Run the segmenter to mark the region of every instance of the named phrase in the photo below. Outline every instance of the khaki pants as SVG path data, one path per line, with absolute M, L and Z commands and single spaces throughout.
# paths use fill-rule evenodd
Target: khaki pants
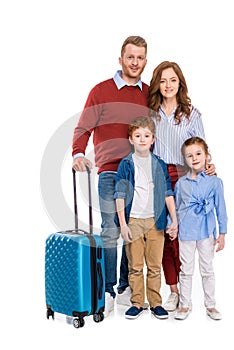
M 147 270 L 146 281 L 146 295 L 151 308 L 162 305 L 162 299 L 160 294 L 161 282 L 161 270 L 164 241 L 164 230 L 158 231 L 155 225 L 155 218 L 150 218 L 144 219 L 130 218 L 129 227 L 132 233 L 133 238 L 132 242 L 126 244 L 126 252 L 128 260 L 129 274 L 129 283 L 132 293 L 131 301 L 133 305 L 139 306 L 143 306 L 145 299 L 144 267 L 144 263 L 146 263 Z

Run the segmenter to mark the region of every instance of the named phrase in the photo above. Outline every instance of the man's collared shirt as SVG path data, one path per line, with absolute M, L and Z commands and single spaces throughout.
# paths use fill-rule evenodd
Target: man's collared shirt
M 122 71 L 120 70 L 118 70 L 114 76 L 113 78 L 116 85 L 119 90 L 125 86 L 132 86 L 126 82 L 126 81 L 121 78 L 121 75 Z M 140 78 L 133 86 L 138 86 L 142 91 L 142 82 Z

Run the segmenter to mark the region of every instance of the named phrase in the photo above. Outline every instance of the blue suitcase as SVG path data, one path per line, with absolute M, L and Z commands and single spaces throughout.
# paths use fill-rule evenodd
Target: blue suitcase
M 86 232 L 82 230 L 78 229 L 78 222 L 76 192 L 76 175 L 73 169 L 74 206 L 75 214 L 75 230 L 71 230 L 50 234 L 46 241 L 45 256 L 45 288 L 47 312 L 47 318 L 54 317 L 55 312 L 67 315 L 73 317 L 73 324 L 75 328 L 83 327 L 85 323 L 84 318 L 86 316 L 93 315 L 94 322 L 99 322 L 104 319 L 105 297 L 104 248 L 101 237 L 93 233 L 92 211 L 91 202 L 90 169 L 87 167 L 89 190 L 89 220 L 90 232 Z

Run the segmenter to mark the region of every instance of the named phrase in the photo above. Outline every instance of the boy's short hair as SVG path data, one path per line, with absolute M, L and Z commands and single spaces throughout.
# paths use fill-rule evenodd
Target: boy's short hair
M 129 125 L 128 129 L 129 137 L 132 138 L 132 135 L 135 130 L 141 127 L 144 128 L 148 128 L 155 137 L 155 135 L 156 129 L 155 124 L 151 117 L 147 116 L 139 116 L 132 120 L 130 124 Z

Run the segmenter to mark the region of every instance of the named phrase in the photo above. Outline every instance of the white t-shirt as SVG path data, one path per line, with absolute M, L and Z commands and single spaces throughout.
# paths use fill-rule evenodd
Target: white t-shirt
M 152 168 L 151 161 L 152 163 L 151 154 L 147 157 L 139 157 L 134 152 L 133 156 L 133 160 L 135 169 L 135 185 L 133 201 L 131 210 L 130 217 L 139 218 L 147 218 L 154 217 L 154 213 L 153 192 L 154 185 L 152 177 Z

